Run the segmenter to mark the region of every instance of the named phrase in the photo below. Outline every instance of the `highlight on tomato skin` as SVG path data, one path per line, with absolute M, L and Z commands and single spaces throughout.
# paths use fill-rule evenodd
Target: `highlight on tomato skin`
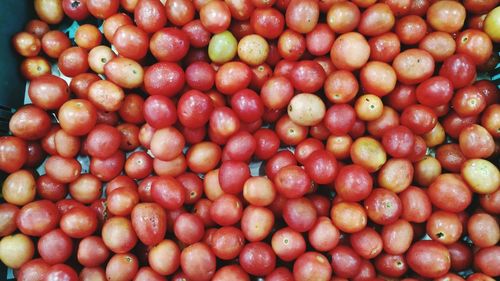
M 27 82 L 25 93 L 3 93 L 25 97 L 26 103 L 4 117 L 5 131 L 0 138 L 0 170 L 5 176 L 1 185 L 0 222 L 0 265 L 13 269 L 16 280 L 114 280 L 118 281 L 183 280 L 282 280 L 313 281 L 405 279 L 462 280 L 497 280 L 500 276 L 500 168 L 500 92 L 495 71 L 499 61 L 500 25 L 500 0 L 431 1 L 381 0 L 33 0 L 34 16 L 19 30 L 11 30 L 10 45 L 19 58 L 19 73 Z

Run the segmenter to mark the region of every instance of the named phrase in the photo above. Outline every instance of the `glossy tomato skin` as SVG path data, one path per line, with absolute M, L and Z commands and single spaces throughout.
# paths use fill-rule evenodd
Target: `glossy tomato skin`
M 14 114 L 9 121 L 9 130 L 16 136 L 21 138 L 25 140 L 35 140 L 39 139 L 48 133 L 50 129 L 50 118 L 46 112 L 40 108 L 36 106 L 32 105 L 25 105 L 17 110 Z
M 274 270 L 276 263 L 276 257 L 272 249 L 269 245 L 262 242 L 253 242 L 245 245 L 239 256 L 240 263 L 243 269 L 247 272 L 253 275 L 260 276 L 266 275 L 270 273 Z
M 180 60 L 185 57 L 188 52 L 189 48 L 189 38 L 187 34 L 183 31 L 177 28 L 167 27 L 169 28 L 163 28 L 155 32 L 152 36 L 150 40 L 150 48 L 151 52 L 155 58 L 159 61 L 176 62 Z
M 50 201 L 46 200 L 39 200 L 27 204 L 21 208 L 19 212 L 16 217 L 16 224 L 18 229 L 23 233 L 32 236 L 39 237 L 43 235 L 56 228 L 60 215 L 55 204 Z
M 63 0 L 62 3 L 62 7 L 65 14 L 72 19 L 77 21 L 82 20 L 88 17 L 89 16 L 89 12 L 85 1 L 77 0 Z
M 47 263 L 52 264 L 64 263 L 67 259 L 71 256 L 73 248 L 73 242 L 69 236 L 59 229 L 56 229 L 49 232 L 42 236 L 38 242 L 38 251 L 40 255 Z
M 196 90 L 190 90 L 182 95 L 177 104 L 179 121 L 185 126 L 189 128 L 198 128 L 204 125 L 208 122 L 210 114 L 213 110 L 213 104 L 209 97 L 201 92 Z
M 430 278 L 435 278 L 447 273 L 450 268 L 450 255 L 446 247 L 434 241 L 418 241 L 410 248 L 407 254 L 407 260 L 409 267 L 415 271 L 420 275 Z
M 230 160 L 246 162 L 247 163 L 250 161 L 256 150 L 257 143 L 254 137 L 250 132 L 245 131 L 241 131 L 236 133 L 229 138 L 222 152 L 222 161 Z
M 87 3 L 87 7 L 90 13 L 94 16 L 98 18 L 104 19 L 116 13 L 118 9 L 120 4 L 119 0 L 106 0 L 102 1 L 96 0 L 88 0 Z
M 148 50 L 149 42 L 148 36 L 146 32 L 139 28 L 131 24 L 119 26 L 114 33 L 112 38 L 112 42 L 119 54 L 130 59 L 139 60 L 146 56 Z
M 97 214 L 91 209 L 88 207 L 84 206 L 82 207 L 76 207 L 72 209 L 67 212 L 61 217 L 60 226 L 64 233 L 73 238 L 81 238 L 89 236 L 97 230 L 98 224 Z
M 416 104 L 408 107 L 403 111 L 400 117 L 401 125 L 405 126 L 411 130 L 417 135 L 421 135 L 430 132 L 434 127 L 437 121 L 437 117 L 433 110 L 426 106 Z
M 312 153 L 307 159 L 304 165 L 307 172 L 313 181 L 319 184 L 326 184 L 330 183 L 334 181 L 337 175 L 338 171 L 338 165 L 334 155 L 330 152 L 326 150 L 319 150 Z
M 50 268 L 47 272 L 43 280 L 51 281 L 62 280 L 75 281 L 79 280 L 78 276 L 75 270 L 69 266 L 65 264 L 57 264 L 50 267 Z
M 394 157 L 400 158 L 408 156 L 413 150 L 415 142 L 414 134 L 411 130 L 404 126 L 397 126 L 387 130 L 382 137 L 382 143 L 387 153 Z
M 435 76 L 423 82 L 417 86 L 416 91 L 416 97 L 419 102 L 420 103 L 427 106 L 434 107 L 445 105 L 452 100 L 453 92 L 453 86 L 452 82 L 448 79 L 444 77 L 440 76 Z
M 237 92 L 231 97 L 231 106 L 242 122 L 251 123 L 259 120 L 264 112 L 264 106 L 262 102 L 257 93 L 253 91 L 248 89 L 244 89 Z
M 293 269 L 293 273 L 296 280 L 307 280 L 307 278 L 314 278 L 314 280 L 329 280 L 332 272 L 332 269 L 328 262 L 327 258 L 321 254 L 317 252 L 307 252 L 302 255 L 295 261 Z
M 78 262 L 87 267 L 94 267 L 99 266 L 108 260 L 110 253 L 108 249 L 104 243 L 101 237 L 95 236 L 90 236 L 81 240 L 78 246 L 77 252 L 77 256 Z
M 141 242 L 148 246 L 158 244 L 164 237 L 167 229 L 166 220 L 166 213 L 163 208 L 159 205 L 155 203 L 141 203 L 136 205 L 132 211 L 131 217 L 132 225 L 137 235 Z
M 174 24 L 179 26 L 183 26 L 192 22 L 195 12 L 194 4 L 190 1 L 180 0 L 169 1 L 169 5 L 165 5 L 167 17 L 170 22 Z
M 108 158 L 118 150 L 120 145 L 121 135 L 119 131 L 114 127 L 107 125 L 103 124 L 99 124 L 90 131 L 88 135 L 86 140 L 87 144 L 86 148 L 89 155 L 93 157 L 104 158 Z
M 346 278 L 351 278 L 355 276 L 358 272 L 361 266 L 362 259 L 360 257 L 356 252 L 347 246 L 339 245 L 330 252 L 332 257 L 331 264 L 333 270 L 339 277 Z
M 28 148 L 26 142 L 20 138 L 12 136 L 4 136 L 0 138 L 0 169 L 5 172 L 10 173 L 14 172 L 20 169 L 25 163 L 28 159 Z
M 326 78 L 326 74 L 323 69 L 318 63 L 314 61 L 302 60 L 294 65 L 289 76 L 295 89 L 302 92 L 311 93 L 318 91 L 322 87 L 324 82 Z
M 152 0 L 147 0 L 143 1 L 138 1 L 136 6 L 134 10 L 134 18 L 137 26 L 148 33 L 154 32 L 162 28 L 166 24 L 167 20 L 166 10 L 160 1 Z
M 122 217 L 113 217 L 105 221 L 101 233 L 105 246 L 115 253 L 126 253 L 132 249 L 136 244 L 138 239 L 131 222 L 129 219 Z
M 184 273 L 190 278 L 194 280 L 201 280 L 199 281 L 207 280 L 207 281 L 211 279 L 215 273 L 216 269 L 216 258 L 214 254 L 210 248 L 206 244 L 202 242 L 198 242 L 189 246 L 183 250 L 181 254 L 180 261 L 181 267 Z
M 35 258 L 37 259 L 31 259 L 33 260 L 27 262 L 17 270 L 16 276 L 17 280 L 25 281 L 32 280 L 43 280 L 43 277 L 46 275 L 50 268 L 50 265 L 44 261 L 40 258 Z
M 240 193 L 243 189 L 243 185 L 250 176 L 250 170 L 248 166 L 245 162 L 230 160 L 223 162 L 219 170 L 219 182 L 222 190 L 226 193 L 236 194 Z
M 154 64 L 147 69 L 144 75 L 144 86 L 147 93 L 151 95 L 161 95 L 171 97 L 175 95 L 183 88 L 185 81 L 185 75 L 183 70 L 178 64 L 167 62 L 159 62 Z
M 474 62 L 472 60 L 468 55 L 462 54 L 455 54 L 455 55 L 448 57 L 443 63 L 439 71 L 440 75 L 449 79 L 452 83 L 455 89 L 458 89 L 470 84 L 475 80 L 476 76 L 476 70 L 474 66 Z
M 370 194 L 373 187 L 373 180 L 369 173 L 361 166 L 353 164 L 354 165 L 348 165 L 340 168 L 339 172 L 334 184 L 335 189 L 338 195 L 344 200 L 352 202 L 360 201 L 366 198 Z
M 66 102 L 59 108 L 58 117 L 59 122 L 61 126 L 68 134 L 76 136 L 81 136 L 86 134 L 95 126 L 97 119 L 97 112 L 96 107 L 92 103 L 87 100 L 81 99 L 74 99 Z
M 427 192 L 433 205 L 438 207 L 443 210 L 453 212 L 460 212 L 466 209 L 472 200 L 472 192 L 461 177 L 456 174 L 446 173 L 438 176 L 429 187 Z
M 102 181 L 108 181 L 114 178 L 120 174 L 123 169 L 125 162 L 125 155 L 122 151 L 118 150 L 112 155 L 110 157 L 101 159 L 101 158 L 92 157 L 90 161 L 90 173 L 96 176 Z
M 231 13 L 230 9 L 226 3 L 222 1 L 216 1 L 212 3 L 209 2 L 201 7 L 200 11 L 199 9 L 201 24 L 209 31 L 213 33 L 219 33 L 225 31 L 229 26 L 231 22 Z
M 50 75 L 45 75 L 32 80 L 28 89 L 28 94 L 33 103 L 34 104 L 46 110 L 53 110 L 59 108 L 69 97 L 69 88 L 67 84 L 63 79 L 56 76 Z
M 138 264 L 138 259 L 135 255 L 128 253 L 123 254 L 115 254 L 109 261 L 106 266 L 105 273 L 108 280 L 125 280 L 131 276 L 135 276 L 138 270 L 139 265 Z
M 402 212 L 402 204 L 400 199 L 397 194 L 389 190 L 382 188 L 375 188 L 372 192 L 363 203 L 367 212 L 368 217 L 373 221 L 379 224 L 384 225 L 388 224 L 393 223 L 401 216 Z
M 267 39 L 274 39 L 278 37 L 283 31 L 285 24 L 285 17 L 277 9 L 269 7 L 270 8 L 261 8 L 255 9 L 250 18 L 250 24 L 255 33 L 260 35 Z
M 152 95 L 145 100 L 143 109 L 143 113 L 145 121 L 153 128 L 158 129 L 165 128 L 171 126 L 176 122 L 177 118 L 177 111 L 175 106 L 173 102 L 170 98 L 160 95 Z

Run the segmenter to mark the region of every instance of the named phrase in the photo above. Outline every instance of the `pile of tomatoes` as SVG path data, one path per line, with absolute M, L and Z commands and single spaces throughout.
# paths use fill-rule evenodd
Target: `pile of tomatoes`
M 0 137 L 0 170 L 6 173 L 0 207 L 0 260 L 15 271 L 16 280 L 108 280 L 112 281 L 145 280 L 248 280 L 255 277 L 268 281 L 399 280 L 493 280 L 500 275 L 500 173 L 497 166 L 500 155 L 500 92 L 491 81 L 477 78 L 497 66 L 500 37 L 500 9 L 498 0 L 433 1 L 429 0 L 87 0 L 34 0 L 37 17 L 11 39 L 14 48 L 23 58 L 20 71 L 29 82 L 27 92 L 31 103 L 18 108 L 8 123 L 12 135 Z M 72 37 L 56 28 L 66 18 L 80 22 Z

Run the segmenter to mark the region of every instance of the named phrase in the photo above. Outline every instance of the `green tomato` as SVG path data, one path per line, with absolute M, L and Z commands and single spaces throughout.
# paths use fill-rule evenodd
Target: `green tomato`
M 496 7 L 496 8 L 489 12 L 484 22 L 484 30 L 490 37 L 494 42 L 500 43 L 500 7 Z
M 236 38 L 232 34 L 232 33 L 228 31 L 224 31 L 213 36 L 209 42 L 208 51 L 209 58 L 215 63 L 221 64 L 229 61 L 233 59 L 237 52 L 237 42 Z

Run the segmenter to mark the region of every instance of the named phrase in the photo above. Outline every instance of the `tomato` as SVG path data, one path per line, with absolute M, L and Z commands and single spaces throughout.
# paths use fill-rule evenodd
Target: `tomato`
M 211 61 L 221 64 L 231 61 L 237 52 L 237 41 L 233 34 L 227 30 L 212 36 L 208 44 L 208 55 Z
M 375 36 L 380 35 L 391 30 L 395 22 L 395 18 L 393 13 L 388 5 L 384 3 L 378 3 L 366 9 L 361 15 L 360 21 L 358 27 L 359 32 L 364 35 L 371 36 Z
M 29 152 L 28 147 L 25 141 L 20 138 L 12 136 L 4 136 L 0 138 L 0 170 L 8 173 L 12 173 L 20 169 L 28 160 L 28 156 Z
M 114 178 L 120 174 L 124 166 L 125 161 L 125 157 L 124 153 L 119 150 L 107 158 L 97 158 L 93 157 L 90 161 L 90 173 L 96 176 L 102 181 L 109 181 Z
M 308 278 L 312 278 L 315 280 L 330 280 L 332 269 L 328 262 L 327 258 L 321 254 L 316 252 L 307 252 L 300 256 L 295 262 L 293 268 L 293 272 L 295 280 L 307 280 Z
M 86 19 L 89 15 L 89 13 L 86 2 L 85 1 L 77 0 L 63 0 L 62 3 L 62 7 L 65 14 L 72 19 L 77 21 Z
M 175 242 L 171 240 L 163 240 L 158 244 L 151 248 L 148 254 L 148 258 L 149 264 L 154 271 L 159 273 L 163 275 L 170 275 L 176 271 L 180 264 L 180 256 L 181 252 L 179 248 Z
M 399 81 L 406 84 L 416 84 L 422 82 L 431 77 L 434 71 L 435 64 L 432 56 L 426 51 L 419 49 L 409 49 L 402 52 L 396 56 L 394 60 L 392 65 L 396 73 L 398 80 Z
M 73 243 L 70 237 L 65 234 L 64 232 L 59 229 L 55 229 L 43 235 L 38 242 L 38 251 L 43 260 L 49 264 L 54 264 L 63 263 L 71 256 L 73 248 Z
M 330 56 L 334 65 L 339 69 L 351 71 L 361 68 L 368 61 L 370 54 L 370 47 L 364 36 L 359 33 L 355 32 L 350 32 L 341 35 L 335 40 L 331 50 Z
M 136 60 L 142 59 L 147 53 L 149 45 L 149 41 L 147 33 L 141 29 L 133 25 L 129 24 L 128 25 L 124 25 L 117 28 L 112 37 L 112 42 L 119 54 L 125 57 Z
M 352 31 L 357 27 L 361 17 L 360 11 L 357 5 L 353 3 L 349 2 L 344 2 L 342 1 L 333 3 L 330 7 L 327 14 L 327 23 L 332 30 L 337 33 L 341 33 L 341 34 Z
M 470 84 L 475 80 L 476 75 L 476 71 L 473 60 L 467 55 L 463 54 L 456 54 L 451 56 L 444 60 L 443 64 L 440 69 L 439 75 L 443 76 L 449 79 L 453 84 L 455 89 L 461 88 Z
M 109 255 L 109 251 L 105 244 L 104 245 L 103 239 L 97 236 L 90 236 L 85 238 L 80 241 L 78 246 L 77 253 L 78 262 L 83 265 L 89 267 L 93 267 L 98 266 L 102 264 L 108 260 Z
M 106 266 L 105 272 L 107 280 L 126 280 L 130 278 L 130 276 L 135 276 L 138 270 L 139 265 L 138 264 L 138 260 L 136 256 L 132 254 L 127 253 L 125 254 L 116 254 L 111 258 Z
M 149 67 L 146 71 L 144 75 L 144 85 L 146 90 L 148 94 L 153 95 L 163 95 L 169 97 L 176 95 L 182 88 L 185 81 L 185 77 L 184 72 L 181 67 L 176 64 L 168 62 L 161 62 L 153 65 Z
M 48 133 L 50 129 L 50 118 L 46 112 L 40 108 L 33 105 L 26 105 L 18 109 L 10 119 L 9 124 L 9 128 L 12 133 L 17 137 L 19 137 L 25 140 L 34 140 L 39 139 Z
M 17 280 L 27 281 L 30 280 L 43 280 L 43 276 L 45 276 L 49 270 L 50 269 L 50 265 L 48 264 L 40 258 L 39 258 L 28 261 L 24 264 L 17 270 L 16 275 Z
M 338 276 L 344 278 L 351 278 L 355 276 L 358 272 L 361 266 L 361 258 L 352 249 L 345 246 L 340 245 L 333 249 L 330 253 L 332 257 L 331 264 L 332 269 L 336 274 Z
M 239 256 L 240 263 L 243 269 L 247 272 L 253 275 L 262 276 L 269 274 L 275 268 L 276 264 L 276 257 L 271 247 L 263 242 L 252 242 L 245 245 Z
M 188 151 L 186 158 L 188 166 L 193 172 L 201 173 L 205 173 L 215 168 L 220 160 L 221 154 L 221 150 L 219 146 L 212 142 L 200 142 L 200 143 L 193 145 Z
M 48 24 L 41 20 L 36 19 L 32 19 L 25 24 L 24 30 L 34 35 L 40 39 L 41 39 L 44 34 L 48 32 L 49 32 L 50 29 Z
M 291 0 L 287 7 L 285 17 L 287 26 L 291 29 L 297 32 L 302 33 L 307 33 L 313 30 L 317 23 L 319 18 L 319 6 L 317 2 L 310 0 L 305 1 Z
M 341 168 L 340 169 L 336 178 L 334 186 L 337 193 L 343 200 L 354 202 L 363 200 L 370 194 L 373 187 L 373 181 L 371 177 L 367 171 L 362 167 L 358 165 L 348 165 Z
M 399 277 L 405 274 L 408 270 L 408 263 L 403 255 L 392 255 L 385 253 L 383 253 L 375 258 L 375 266 L 376 270 L 382 273 L 387 276 L 395 277 Z
M 177 180 L 173 177 L 164 175 L 153 182 L 151 188 L 151 193 L 153 200 L 168 210 L 174 210 L 182 206 L 184 202 L 185 198 L 185 192 L 183 188 Z
M 62 3 L 61 1 L 51 0 L 35 0 L 34 5 L 35 11 L 39 18 L 45 22 L 49 24 L 59 24 L 63 20 L 64 14 Z
M 53 156 L 47 159 L 45 166 L 47 175 L 56 180 L 62 183 L 69 183 L 77 179 L 80 175 L 81 169 L 81 165 L 76 159 L 70 158 L 66 158 L 58 156 Z
M 497 16 L 499 14 L 500 10 L 497 6 L 496 8 L 495 8 L 489 12 L 484 22 L 484 29 L 485 31 L 495 43 L 500 41 L 500 37 L 498 33 L 498 29 L 499 23 Z
M 452 100 L 453 92 L 453 86 L 452 82 L 448 79 L 444 77 L 440 76 L 436 76 L 426 80 L 418 85 L 416 89 L 416 97 L 419 102 L 424 105 L 432 107 L 436 107 L 441 105 L 445 105 Z
M 163 28 L 154 33 L 150 40 L 150 49 L 153 55 L 158 61 L 175 62 L 180 60 L 188 53 L 189 47 L 189 39 L 187 35 L 182 30 L 175 28 Z
M 109 17 L 117 12 L 119 7 L 119 0 L 88 0 L 86 4 L 90 14 L 97 18 L 104 19 L 108 18 Z
M 44 235 L 57 227 L 58 222 L 61 217 L 59 213 L 55 204 L 50 201 L 46 200 L 39 200 L 27 204 L 21 208 L 16 218 L 16 224 L 20 231 L 25 234 L 39 237 Z
M 61 216 L 60 226 L 64 233 L 73 238 L 82 238 L 88 236 L 92 234 L 96 231 L 98 222 L 96 214 L 93 210 L 88 207 L 75 207 Z
M 428 278 L 435 278 L 447 273 L 450 268 L 450 255 L 446 247 L 434 241 L 419 241 L 412 245 L 407 254 L 407 258 L 408 266 L 419 274 Z
M 491 135 L 485 128 L 476 124 L 472 124 L 474 125 L 469 125 L 462 129 L 459 135 L 459 142 L 460 148 L 462 152 L 466 157 L 473 158 L 484 158 L 488 157 L 493 154 L 494 150 L 494 146 L 493 139 Z
M 434 30 L 443 31 L 449 33 L 456 32 L 462 28 L 464 24 L 466 13 L 466 11 L 463 5 L 457 2 L 453 1 L 446 1 L 444 2 L 440 1 L 431 5 L 427 11 L 426 17 L 428 22 Z
M 225 260 L 229 260 L 234 258 L 238 256 L 243 248 L 245 242 L 245 238 L 243 232 L 238 228 L 230 226 L 226 226 L 218 229 L 214 232 L 212 239 L 211 248 L 215 255 L 220 259 Z
M 172 160 L 181 154 L 185 144 L 184 138 L 178 130 L 172 127 L 168 127 L 157 130 L 154 134 L 151 140 L 150 148 L 153 155 L 157 158 L 161 160 L 166 161 Z M 165 149 L 168 147 L 170 149 Z
M 145 121 L 152 127 L 156 129 L 166 128 L 172 126 L 176 122 L 177 118 L 177 114 L 175 106 L 171 99 L 167 97 L 160 95 L 152 95 L 145 100 L 143 106 L 143 113 Z
M 395 192 L 382 188 L 377 188 L 372 190 L 372 193 L 365 199 L 364 204 L 368 217 L 373 221 L 379 224 L 385 225 L 393 223 L 401 216 L 402 212 L 402 204 L 400 199 Z
M 285 19 L 284 15 L 274 8 L 270 7 L 264 8 L 258 8 L 254 10 L 250 17 L 250 24 L 255 33 L 267 39 L 274 39 L 278 38 L 284 29 L 285 23 Z
M 334 156 L 331 152 L 324 150 L 318 150 L 314 152 L 306 159 L 305 166 L 306 171 L 313 181 L 319 184 L 326 184 L 330 183 L 334 181 L 337 175 L 338 171 L 338 165 L 336 160 Z
M 103 241 L 107 248 L 116 253 L 126 253 L 132 249 L 136 244 L 138 239 L 136 233 L 133 228 L 131 221 L 129 219 L 122 217 L 113 217 L 106 220 L 103 226 L 101 233 Z
M 202 242 L 198 242 L 187 247 L 182 251 L 180 258 L 180 264 L 183 271 L 187 276 L 189 278 L 195 280 L 210 280 L 215 273 L 216 269 L 216 258 L 214 254 L 206 244 Z
M 475 245 L 482 248 L 494 246 L 500 238 L 500 232 L 498 224 L 490 214 L 484 213 L 477 213 L 470 217 L 467 223 L 467 232 Z
M 383 241 L 381 235 L 373 229 L 369 227 L 367 227 L 362 230 L 358 232 L 352 234 L 350 238 L 351 245 L 354 251 L 363 258 L 368 259 L 378 256 L 382 252 L 383 248 Z
M 0 224 L 0 234 L 2 237 L 5 236 L 12 234 L 17 228 L 16 221 L 17 216 L 19 213 L 19 207 L 18 209 L 15 205 L 8 203 L 4 203 L 0 205 L 0 216 L 2 219 L 2 224 Z
M 144 1 L 138 1 L 138 2 L 134 10 L 134 18 L 137 26 L 148 33 L 151 33 L 159 30 L 165 25 L 167 21 L 167 17 L 165 9 L 161 2 L 157 0 L 146 0 Z
M 474 261 L 475 266 L 484 273 L 491 276 L 499 276 L 499 271 L 494 267 L 498 264 L 497 257 L 500 251 L 500 247 L 496 246 L 491 246 L 493 247 L 485 248 L 481 249 L 476 255 Z
M 247 88 L 251 81 L 251 69 L 245 64 L 241 62 L 229 62 L 222 65 L 217 72 L 215 78 L 215 85 L 218 91 L 224 94 L 228 95 L 232 95 L 237 92 L 246 88 Z
M 191 1 L 181 0 L 170 0 L 168 4 L 169 5 L 165 5 L 167 18 L 172 23 L 178 26 L 183 26 L 192 22 L 195 12 L 194 6 Z

